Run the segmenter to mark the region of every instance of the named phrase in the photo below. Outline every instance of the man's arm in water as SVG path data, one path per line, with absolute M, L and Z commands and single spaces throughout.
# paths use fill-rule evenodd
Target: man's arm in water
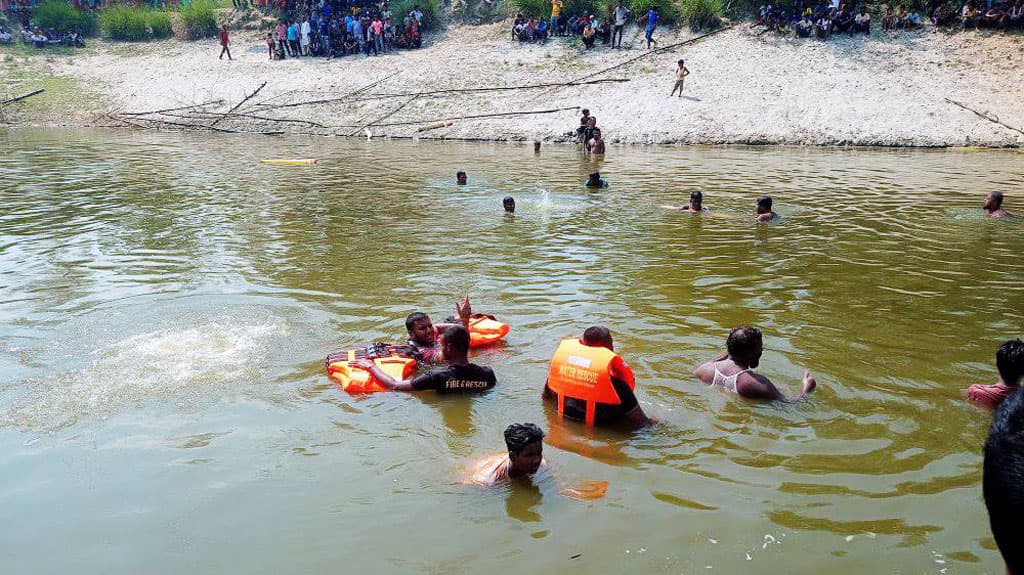
M 816 388 L 816 379 L 810 375 L 809 371 L 805 370 L 802 385 L 802 392 L 798 397 L 791 399 L 782 394 L 774 384 L 765 376 L 748 372 L 741 375 L 737 382 L 737 392 L 744 397 L 759 399 L 765 399 L 774 401 L 793 402 L 803 399 Z
M 365 359 L 358 359 L 350 363 L 354 366 L 370 372 L 373 376 L 382 386 L 391 390 L 400 391 L 411 391 L 415 390 L 412 384 L 413 378 L 397 380 L 380 369 L 375 362 Z

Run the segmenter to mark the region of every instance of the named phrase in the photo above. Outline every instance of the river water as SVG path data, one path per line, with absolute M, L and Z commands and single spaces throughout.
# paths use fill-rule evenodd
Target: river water
M 570 147 L 545 147 L 540 155 L 521 145 L 20 130 L 0 132 L 0 562 L 6 573 L 461 573 L 501 571 L 629 573 L 1002 573 L 980 494 L 981 448 L 990 416 L 959 398 L 966 383 L 995 380 L 994 353 L 1000 342 L 1024 332 L 1024 226 L 1020 220 L 987 221 L 978 214 L 986 190 L 1004 191 L 1011 211 L 1022 211 L 1024 155 L 1000 152 L 615 147 L 599 167 L 612 187 L 591 192 L 580 185 L 594 166 Z M 405 314 L 422 309 L 441 320 L 467 291 L 478 310 L 494 313 L 514 327 L 505 344 L 475 355 L 500 378 L 495 391 L 477 398 L 395 393 L 350 397 L 326 380 L 321 360 L 331 350 L 403 338 Z M 591 324 L 607 324 L 638 376 L 640 401 L 661 424 L 636 434 L 592 430 L 555 420 L 538 398 L 557 340 L 578 335 Z M 688 374 L 697 363 L 719 354 L 730 326 L 757 323 L 767 337 L 760 371 L 794 394 L 805 366 L 821 386 L 810 401 L 784 406 L 744 401 L 704 387 Z M 533 421 L 549 431 L 545 454 L 553 469 L 534 484 L 484 490 L 461 484 L 460 469 L 473 458 L 502 450 L 505 425 Z M 605 498 L 580 502 L 558 494 L 561 489 L 589 479 L 609 482 Z M 693 189 L 703 190 L 712 215 L 689 216 L 660 207 L 682 204 Z M 781 222 L 753 224 L 754 200 L 762 193 L 773 194 Z M 321 158 L 316 167 L 276 167 L 257 164 L 262 157 Z M 504 195 L 517 198 L 515 217 L 500 213 Z M 458 169 L 469 171 L 469 186 L 453 185 Z

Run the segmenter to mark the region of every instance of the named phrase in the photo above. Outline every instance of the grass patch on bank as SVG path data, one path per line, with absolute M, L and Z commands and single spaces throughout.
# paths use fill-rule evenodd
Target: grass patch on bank
M 219 7 L 217 3 L 211 0 L 193 0 L 189 5 L 182 8 L 178 13 L 179 20 L 185 39 L 193 40 L 216 36 L 218 28 L 215 10 Z
M 107 101 L 102 95 L 90 90 L 73 79 L 52 74 L 44 68 L 45 63 L 35 58 L 21 57 L 8 54 L 0 58 L 0 73 L 5 79 L 4 85 L 0 91 L 0 99 L 7 99 L 23 95 L 39 89 L 46 90 L 42 93 L 18 103 L 9 105 L 5 111 L 9 118 L 17 118 L 23 115 L 40 117 L 44 120 L 65 117 L 73 114 L 96 109 L 104 105 Z
M 34 24 L 45 29 L 51 28 L 61 33 L 74 32 L 86 36 L 91 36 L 95 34 L 97 29 L 97 19 L 91 13 L 74 8 L 64 0 L 47 0 L 35 8 L 32 13 L 32 19 Z
M 418 6 L 423 15 L 421 25 L 422 31 L 429 31 L 438 29 L 442 26 L 442 21 L 440 15 L 439 0 L 398 0 L 390 3 L 390 7 L 392 11 L 395 23 L 401 23 L 405 16 Z

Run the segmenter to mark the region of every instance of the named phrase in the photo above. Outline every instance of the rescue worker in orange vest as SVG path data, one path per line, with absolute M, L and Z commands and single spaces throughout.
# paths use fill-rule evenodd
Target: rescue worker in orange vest
M 593 326 L 585 331 L 581 340 L 563 340 L 552 359 L 543 394 L 544 399 L 553 399 L 556 404 L 556 410 L 562 417 L 582 421 L 590 425 L 605 425 L 623 422 L 634 428 L 639 428 L 653 423 L 642 410 L 634 393 L 635 383 L 633 372 L 615 351 L 611 333 L 605 326 Z

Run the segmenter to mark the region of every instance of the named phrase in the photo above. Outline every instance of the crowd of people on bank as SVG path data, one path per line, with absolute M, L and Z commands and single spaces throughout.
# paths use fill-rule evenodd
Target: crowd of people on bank
M 607 12 L 603 16 L 584 11 L 578 14 L 563 14 L 563 0 L 551 0 L 551 12 L 550 19 L 540 18 L 535 16 L 525 17 L 520 13 L 515 16 L 511 29 L 512 39 L 522 42 L 544 42 L 551 37 L 578 37 L 585 48 L 590 49 L 599 43 L 614 48 L 621 48 L 625 28 L 632 19 L 633 11 L 622 1 L 608 4 Z M 657 42 L 652 38 L 659 21 L 660 15 L 657 7 L 653 7 L 636 19 L 637 24 L 645 26 L 645 38 L 648 49 Z
M 378 55 L 400 49 L 413 49 L 422 47 L 421 29 L 424 16 L 418 6 L 405 14 L 394 16 L 387 1 L 371 5 L 354 5 L 343 8 L 343 13 L 337 13 L 331 3 L 321 0 L 310 8 L 304 17 L 280 21 L 266 37 L 269 60 L 278 60 L 287 58 L 312 57 L 332 58 L 353 55 Z
M 885 7 L 880 19 L 881 28 L 886 31 L 921 29 L 928 20 L 933 26 L 946 27 L 958 25 L 962 28 L 975 27 L 986 27 L 1002 29 L 1019 28 L 1024 25 L 1024 0 L 968 0 L 958 9 L 946 2 L 933 2 L 924 12 L 916 6 Z M 784 33 L 803 38 L 814 36 L 826 40 L 835 33 L 860 34 L 870 35 L 872 25 L 872 17 L 865 4 L 856 9 L 852 4 L 842 3 L 838 0 L 826 0 L 814 6 L 807 5 L 801 0 L 797 0 L 793 5 L 765 4 L 759 8 L 757 18 L 752 27 L 764 26 L 767 30 Z

